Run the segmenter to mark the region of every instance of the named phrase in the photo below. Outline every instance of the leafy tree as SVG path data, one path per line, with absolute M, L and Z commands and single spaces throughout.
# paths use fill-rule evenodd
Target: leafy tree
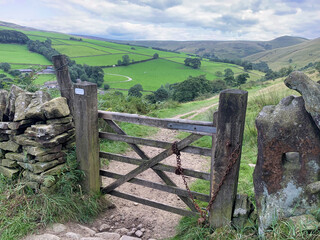
M 16 77 L 21 75 L 21 72 L 18 70 L 10 70 L 8 73 L 13 76 Z
M 104 84 L 104 90 L 106 90 L 110 89 L 110 85 L 108 84 Z
M 159 54 L 157 53 L 156 52 L 153 56 L 153 59 L 158 59 L 159 58 Z
M 212 92 L 212 83 L 208 80 L 206 79 L 205 75 L 201 75 L 196 77 L 189 76 L 188 79 L 182 82 L 173 85 L 173 100 L 175 100 L 181 102 L 191 101 L 202 94 Z
M 195 69 L 199 69 L 201 65 L 201 62 L 199 58 L 186 58 L 184 61 L 185 65 L 188 66 L 189 66 Z
M 161 102 L 167 100 L 169 97 L 169 93 L 162 85 L 160 88 L 156 90 L 154 94 L 155 96 L 156 101 L 160 101 Z
M 122 65 L 126 66 L 130 64 L 130 57 L 127 55 L 123 55 L 122 57 L 123 61 L 122 59 Z
M 267 63 L 263 61 L 262 61 L 258 63 L 252 63 L 252 66 L 254 70 L 257 70 L 267 73 L 270 69 Z
M 245 62 L 242 62 L 241 66 L 242 65 L 244 69 L 244 71 L 252 70 L 253 68 L 252 63 L 247 61 L 243 61 Z
M 104 73 L 102 67 L 83 65 L 83 66 L 79 64 L 75 64 L 69 67 L 69 71 L 70 77 L 73 82 L 76 82 L 77 79 L 81 79 L 83 81 L 87 81 L 95 83 L 100 87 L 103 84 L 104 80 Z
M 212 85 L 212 92 L 215 93 L 219 92 L 227 88 L 227 87 L 226 83 L 222 80 L 216 80 L 218 81 L 214 81 Z
M 274 79 L 278 77 L 278 73 L 273 71 L 270 69 L 266 72 L 265 77 L 265 79 L 268 80 Z
M 11 69 L 11 65 L 9 63 L 5 62 L 1 63 L 0 64 L 0 69 L 2 69 L 6 72 L 7 72 Z
M 234 76 L 234 72 L 229 68 L 228 68 L 224 70 L 225 74 L 224 75 L 224 80 L 228 86 L 233 86 L 235 81 Z
M 117 63 L 118 66 L 121 66 L 122 65 L 122 61 L 120 60 L 118 60 Z
M 238 86 L 242 84 L 246 83 L 247 79 L 248 78 L 250 77 L 248 73 L 243 73 L 241 74 L 236 77 L 236 85 Z
M 143 91 L 142 85 L 141 84 L 137 84 L 135 85 L 128 90 L 128 96 L 137 97 L 139 98 L 143 96 L 142 95 L 141 91 Z
M 89 79 L 86 73 L 85 73 L 81 75 L 80 78 L 81 81 L 87 81 L 88 83 Z

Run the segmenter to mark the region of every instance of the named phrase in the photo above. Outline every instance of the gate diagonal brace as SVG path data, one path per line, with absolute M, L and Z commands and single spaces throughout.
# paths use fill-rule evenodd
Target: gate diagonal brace
M 117 180 L 101 190 L 103 193 L 107 193 L 113 190 L 121 185 L 126 182 L 135 177 L 139 174 L 150 168 L 169 156 L 173 154 L 173 152 L 171 148 L 161 152 L 161 153 L 142 164 L 138 167 L 122 177 Z M 179 150 L 180 150 L 188 146 L 188 145 L 202 137 L 201 135 L 197 135 L 193 134 L 178 142 L 177 146 Z
M 177 186 L 170 178 L 167 174 L 160 170 L 152 169 L 165 183 L 166 184 L 169 186 L 177 187 Z M 104 119 L 115 132 L 121 135 L 127 135 L 114 121 L 110 120 Z M 141 158 L 141 159 L 150 161 L 149 160 L 151 159 L 135 144 L 129 144 L 132 148 Z M 196 212 L 197 210 L 194 205 L 192 201 L 192 200 L 187 197 L 179 195 L 177 195 L 192 211 Z M 102 193 L 106 194 L 105 189 L 102 189 Z M 203 136 L 199 136 L 200 139 Z

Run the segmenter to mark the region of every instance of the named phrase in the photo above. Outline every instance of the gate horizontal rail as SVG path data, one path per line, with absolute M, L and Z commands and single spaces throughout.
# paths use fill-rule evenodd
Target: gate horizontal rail
M 151 188 L 171 193 L 177 194 L 182 196 L 189 197 L 189 195 L 188 191 L 177 187 L 169 186 L 164 185 L 141 179 L 137 178 L 133 178 L 127 182 L 131 183 Z M 210 202 L 210 196 L 205 194 L 192 191 L 191 192 L 195 199 L 206 202 Z M 100 175 L 103 176 L 111 178 L 118 179 L 123 176 L 125 175 L 118 174 L 103 170 L 100 170 Z
M 140 165 L 146 161 L 142 159 L 132 158 L 116 154 L 108 153 L 104 152 L 100 152 L 99 155 L 102 158 L 104 158 L 116 161 L 123 162 L 135 165 Z M 206 180 L 210 181 L 210 173 L 203 172 L 197 171 L 190 169 L 182 168 L 183 170 L 184 175 L 200 179 Z M 177 167 L 159 163 L 152 167 L 151 168 L 155 170 L 160 170 L 162 171 L 175 173 Z
M 135 144 L 144 145 L 154 147 L 165 149 L 171 148 L 172 144 L 172 143 L 161 141 L 142 138 L 125 135 L 120 135 L 107 132 L 99 132 L 99 138 L 111 140 L 116 141 L 120 141 L 128 143 Z M 196 154 L 204 156 L 211 156 L 212 149 L 208 148 L 197 147 L 191 146 L 189 146 L 181 150 L 181 152 L 184 152 Z
M 194 216 L 198 215 L 198 212 L 190 211 L 184 209 L 173 207 L 168 205 L 142 198 L 141 198 L 131 195 L 114 190 L 108 193 L 108 194 L 125 199 L 129 200 L 149 206 L 153 207 L 170 212 L 178 214 L 184 216 Z
M 98 112 L 98 117 L 108 120 L 119 121 L 149 126 L 163 128 L 188 132 L 202 135 L 206 135 L 211 136 L 216 133 L 216 128 L 212 122 L 202 121 L 194 121 L 182 119 L 162 119 L 144 116 L 133 114 L 113 112 L 101 111 L 100 109 Z

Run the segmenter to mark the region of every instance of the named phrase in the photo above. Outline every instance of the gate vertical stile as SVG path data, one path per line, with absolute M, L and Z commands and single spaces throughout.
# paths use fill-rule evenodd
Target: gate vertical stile
M 211 226 L 217 228 L 232 224 L 231 223 L 236 197 L 239 173 L 241 154 L 241 148 L 242 144 L 245 120 L 248 92 L 240 90 L 225 90 L 220 93 L 219 102 L 219 107 L 216 121 L 217 131 L 216 139 L 213 139 L 216 143 L 212 150 L 213 150 L 211 168 L 211 194 L 220 187 L 218 194 L 210 209 L 209 220 Z M 228 165 L 232 160 L 234 158 L 236 162 L 227 176 L 221 186 L 222 179 L 223 179 Z

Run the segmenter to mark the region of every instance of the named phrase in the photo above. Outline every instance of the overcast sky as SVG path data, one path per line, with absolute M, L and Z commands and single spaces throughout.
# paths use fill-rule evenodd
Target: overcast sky
M 298 36 L 312 39 L 320 37 L 320 0 L 207 0 L 0 0 L 0 21 L 4 21 L 45 30 L 99 36 L 113 39 L 134 40 L 269 40 L 283 35 Z

